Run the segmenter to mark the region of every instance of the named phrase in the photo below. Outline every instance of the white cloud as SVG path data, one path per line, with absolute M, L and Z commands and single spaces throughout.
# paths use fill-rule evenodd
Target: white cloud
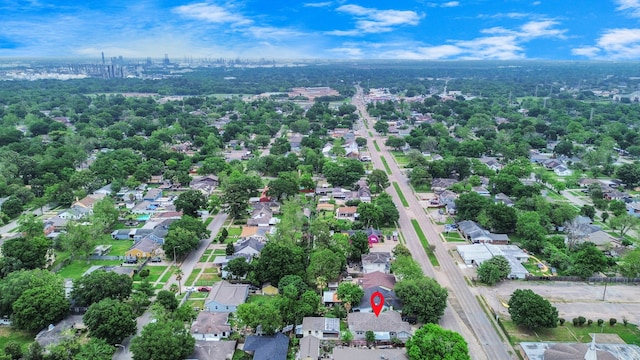
M 253 21 L 238 13 L 235 13 L 230 9 L 210 3 L 197 3 L 193 4 L 179 6 L 173 9 L 173 12 L 188 18 L 219 24 L 229 23 L 233 25 L 247 25 L 252 23 Z
M 618 5 L 619 6 L 615 9 L 617 10 L 622 11 L 629 11 L 629 14 L 634 17 L 640 17 L 640 0 L 615 0 L 615 1 Z
M 461 4 L 457 1 L 448 1 L 450 2 L 446 2 L 442 4 L 441 3 L 441 7 L 456 7 L 460 5 Z
M 329 1 L 326 2 L 308 3 L 303 4 L 304 7 L 327 7 L 333 4 Z
M 617 29 L 610 29 L 605 31 L 596 42 L 595 46 L 587 46 L 573 49 L 572 54 L 583 56 L 594 59 L 635 59 L 640 58 L 640 29 L 626 28 L 619 28 Z
M 534 6 L 537 6 L 541 4 L 541 1 L 536 1 L 532 2 L 533 7 Z
M 520 31 L 521 29 L 520 36 L 523 37 L 529 38 L 546 37 L 563 37 L 566 30 L 562 29 L 557 29 L 551 28 L 558 24 L 558 22 L 550 20 L 544 20 L 542 21 L 532 21 L 528 22 L 521 26 Z
M 337 8 L 337 11 L 353 15 L 356 19 L 356 28 L 351 30 L 338 30 L 327 32 L 328 35 L 347 36 L 376 33 L 390 32 L 396 27 L 406 25 L 417 25 L 422 17 L 413 11 L 393 10 L 382 10 L 371 8 L 367 8 L 356 5 L 344 5 Z
M 335 48 L 329 49 L 330 52 L 338 54 L 342 57 L 342 56 L 346 55 L 346 57 L 353 58 L 361 58 L 363 57 L 363 53 L 362 49 L 353 47 L 338 47 L 340 48 Z

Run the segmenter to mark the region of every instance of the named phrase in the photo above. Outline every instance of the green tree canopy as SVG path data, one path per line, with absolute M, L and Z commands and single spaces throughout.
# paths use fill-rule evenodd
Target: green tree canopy
M 420 322 L 429 323 L 437 323 L 444 313 L 446 306 L 448 291 L 437 283 L 433 278 L 423 277 L 423 278 L 402 280 L 396 284 L 394 289 L 397 295 L 403 302 L 403 315 L 410 316 L 415 316 Z
M 272 284 L 278 284 L 280 280 L 287 275 L 295 275 L 304 276 L 305 272 L 306 264 L 304 251 L 298 245 L 290 245 L 277 241 L 269 241 L 263 249 L 256 260 L 255 270 L 257 278 L 263 283 L 269 282 Z
M 530 329 L 545 328 L 552 328 L 557 326 L 558 318 L 558 311 L 549 301 L 529 289 L 516 289 L 513 293 L 508 303 L 509 307 L 509 313 L 514 323 L 521 326 L 525 326 Z
M 139 360 L 152 360 L 156 359 L 173 360 L 181 360 L 186 358 L 193 353 L 195 346 L 195 340 L 181 321 L 158 321 L 146 325 L 139 336 L 134 337 L 131 341 L 130 350 L 133 354 L 134 359 Z
M 174 203 L 176 210 L 181 211 L 186 215 L 196 218 L 198 210 L 206 207 L 207 203 L 207 199 L 200 191 L 196 190 L 187 190 L 187 191 L 180 193 Z
M 89 329 L 91 337 L 102 339 L 111 345 L 119 343 L 128 336 L 136 333 L 137 329 L 136 317 L 130 305 L 114 299 L 107 298 L 91 305 L 83 317 L 83 322 Z
M 491 286 L 500 281 L 508 276 L 511 271 L 511 268 L 507 259 L 503 256 L 495 256 L 490 259 L 484 262 L 478 267 L 477 272 L 478 280 Z
M 89 306 L 102 300 L 108 298 L 120 300 L 127 299 L 131 293 L 133 281 L 129 276 L 101 270 L 97 270 L 81 277 L 75 281 L 71 296 L 77 306 Z
M 63 286 L 61 280 L 56 282 L 47 284 L 37 287 L 30 288 L 24 291 L 16 301 L 12 305 L 12 314 L 11 318 L 13 327 L 31 332 L 36 332 L 43 329 L 50 324 L 54 324 L 63 319 L 69 313 L 70 303 L 66 298 Z
M 438 325 L 429 323 L 424 325 L 419 329 L 407 340 L 406 347 L 408 356 L 410 360 L 471 360 L 467 343 L 463 337 L 458 333 L 442 328 Z
M 359 286 L 353 283 L 349 282 L 343 282 L 339 284 L 337 291 L 337 297 L 340 299 L 348 312 L 354 306 L 359 305 L 364 295 L 364 290 Z

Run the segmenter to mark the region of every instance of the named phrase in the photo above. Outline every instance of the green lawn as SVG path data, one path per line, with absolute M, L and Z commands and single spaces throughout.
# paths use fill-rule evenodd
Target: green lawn
M 426 252 L 429 258 L 429 259 L 433 266 L 439 266 L 439 263 L 436 256 L 435 255 L 432 251 L 429 245 L 428 241 L 419 224 L 417 220 L 415 219 L 411 219 L 412 224 L 422 245 Z
M 408 201 L 407 201 L 397 182 L 394 182 L 392 183 L 404 207 L 409 207 Z
M 240 227 L 229 227 L 228 229 L 227 227 L 228 233 L 228 237 L 236 237 L 240 236 L 242 232 L 242 228 Z
M 58 273 L 62 278 L 78 279 L 91 267 L 96 265 L 109 266 L 119 265 L 123 262 L 119 260 L 90 260 L 88 264 L 86 260 L 74 260 L 74 261 L 62 268 Z
M 619 335 L 626 343 L 631 344 L 640 345 L 640 332 L 636 325 L 629 324 L 625 327 L 618 318 L 619 323 L 614 326 L 610 326 L 607 319 L 602 327 L 597 326 L 597 319 L 591 319 L 594 323 L 590 326 L 585 325 L 581 327 L 576 327 L 571 323 L 571 319 L 566 319 L 565 325 L 549 329 L 539 329 L 534 332 L 522 327 L 518 327 L 512 321 L 500 320 L 503 326 L 509 335 L 512 344 L 523 342 L 551 341 L 556 342 L 578 342 L 587 343 L 593 341 L 589 333 L 606 333 Z
M 209 216 L 209 218 L 208 216 L 204 223 L 205 226 L 207 226 L 213 221 L 213 217 Z
M 165 274 L 160 281 L 162 283 L 167 283 L 167 282 L 171 276 L 174 272 L 175 271 L 175 267 L 172 266 Z
M 0 329 L 0 349 L 4 349 L 6 344 L 11 341 L 16 341 L 21 345 L 23 352 L 26 352 L 28 345 L 34 341 L 35 336 L 25 332 L 19 330 L 15 330 L 10 327 L 6 326 L 2 326 Z
M 379 150 L 380 152 L 380 149 L 378 145 L 376 140 L 373 141 L 374 146 L 378 152 Z M 372 137 L 371 133 L 370 136 Z
M 250 295 L 248 299 L 247 300 L 248 303 L 256 303 L 260 305 L 260 306 L 271 303 L 274 304 L 278 301 L 279 297 L 279 296 L 258 295 Z
M 110 240 L 108 241 L 102 241 L 97 245 L 112 245 L 111 249 L 107 255 L 114 256 L 125 256 L 126 251 L 134 244 L 131 240 Z
M 166 270 L 168 266 L 164 266 L 148 265 L 144 267 L 148 269 L 149 269 L 150 273 L 148 278 L 151 283 L 154 283 L 159 280 L 162 273 Z M 133 277 L 134 281 L 141 281 L 141 279 L 137 274 Z
M 226 255 L 226 250 L 224 249 L 215 249 L 213 252 L 214 255 Z
M 385 157 L 384 156 L 380 156 L 382 162 L 385 169 L 387 173 L 388 174 L 392 174 L 392 172 L 387 162 Z

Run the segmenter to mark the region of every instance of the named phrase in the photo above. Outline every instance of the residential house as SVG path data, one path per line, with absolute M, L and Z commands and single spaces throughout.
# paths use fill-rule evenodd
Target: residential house
M 549 170 L 553 170 L 557 167 L 563 165 L 562 162 L 556 159 L 549 159 L 543 162 L 544 167 L 548 169 Z
M 396 279 L 394 275 L 386 273 L 379 271 L 375 271 L 364 274 L 362 278 L 358 278 L 358 282 L 361 287 L 365 290 L 370 288 L 377 287 L 381 286 L 389 289 L 393 289 L 396 283 Z
M 459 182 L 457 179 L 447 178 L 435 178 L 432 180 L 431 187 L 432 191 L 436 193 L 439 193 Z
M 146 237 L 133 244 L 126 252 L 126 256 L 140 258 L 146 258 L 154 256 L 159 247 L 157 243 L 150 238 Z
M 150 188 L 143 197 L 143 200 L 152 202 L 156 201 L 162 197 L 163 193 L 162 189 L 156 188 Z
M 353 312 L 348 314 L 347 320 L 349 329 L 353 335 L 354 340 L 366 340 L 365 335 L 367 331 L 373 331 L 376 340 L 384 340 L 388 341 L 394 338 L 396 338 L 404 342 L 412 335 L 411 325 L 409 323 L 402 321 L 400 313 L 393 311 L 386 311 L 381 313 L 377 316 L 371 312 Z
M 265 246 L 265 242 L 259 238 L 255 237 L 250 237 L 239 241 L 234 244 L 234 255 L 246 255 L 252 258 L 258 255 Z
M 91 214 L 92 213 L 93 205 L 98 201 L 104 198 L 106 194 L 91 194 L 93 195 L 89 195 L 84 198 L 80 200 L 76 200 L 71 206 L 73 208 L 80 208 L 89 209 Z
M 640 201 L 632 201 L 626 204 L 627 212 L 628 214 L 636 217 L 640 217 Z
M 299 344 L 300 347 L 299 352 L 297 359 L 304 360 L 316 360 L 320 359 L 320 339 L 314 336 L 307 336 L 300 339 Z
M 131 213 L 139 215 L 150 215 L 155 214 L 158 209 L 158 204 L 146 200 L 137 204 L 131 209 Z
M 553 169 L 554 173 L 559 176 L 568 176 L 572 175 L 573 172 L 565 166 L 563 165 L 559 165 Z
M 502 170 L 503 166 L 496 158 L 490 157 L 483 157 L 478 160 L 482 163 L 483 163 L 493 170 L 496 171 Z
M 509 262 L 511 271 L 508 276 L 508 278 L 515 279 L 524 279 L 529 272 L 524 267 L 522 264 L 527 262 L 530 256 L 515 245 L 496 245 L 485 243 L 480 244 L 462 245 L 457 245 L 457 250 L 466 265 L 471 265 L 478 266 L 484 262 L 496 256 L 504 256 L 507 260 Z
M 249 285 L 243 284 L 232 284 L 224 280 L 223 280 L 214 284 L 205 301 L 205 308 L 211 312 L 234 312 L 237 310 L 237 306 L 245 302 L 248 296 L 249 290 Z
M 219 180 L 217 176 L 213 175 L 207 175 L 193 180 L 190 184 L 190 189 L 194 190 L 198 190 L 206 196 L 210 196 L 219 184 Z
M 233 340 L 234 341 L 225 340 L 227 341 L 204 341 L 196 340 L 195 346 L 193 354 L 188 357 L 188 359 L 209 360 L 224 360 L 232 358 L 237 346 L 237 341 Z
M 503 193 L 499 193 L 494 196 L 494 203 L 497 204 L 501 203 L 506 205 L 509 207 L 515 206 L 514 205 L 515 203 L 514 202 L 510 197 Z
M 246 338 L 243 349 L 246 352 L 253 353 L 253 360 L 286 360 L 288 351 L 289 339 L 286 335 L 279 333 L 273 336 L 261 336 L 253 335 Z
M 336 211 L 336 218 L 338 219 L 342 219 L 349 220 L 353 221 L 357 219 L 357 207 L 355 206 L 347 206 L 345 207 L 339 207 Z
M 578 180 L 578 185 L 582 188 L 586 188 L 593 184 L 601 184 L 601 182 L 599 180 L 595 179 L 586 178 L 582 178 Z
M 408 360 L 409 358 L 405 349 L 401 348 L 396 349 L 392 348 L 387 348 L 385 349 L 377 348 L 372 349 L 366 348 L 344 347 L 336 348 L 333 349 L 332 358 L 334 360 L 369 360 L 373 359 L 394 360 Z
M 243 226 L 240 236 L 241 239 L 254 238 L 263 242 L 268 240 L 268 235 L 276 232 L 276 228 L 272 226 L 260 226 L 262 227 L 254 226 Z
M 342 301 L 338 298 L 336 290 L 325 290 L 327 291 L 323 291 L 323 297 L 322 301 L 325 306 L 331 306 L 342 303 L 340 302 Z
M 585 343 L 569 343 L 547 342 L 522 342 L 520 345 L 523 353 L 524 359 L 529 360 L 569 359 L 588 360 L 640 360 L 640 346 L 624 343 L 610 344 L 595 343 L 595 337 L 591 344 Z
M 303 134 L 298 133 L 294 133 L 289 136 L 289 141 L 291 148 L 292 151 L 300 151 L 301 149 L 301 143 L 304 137 Z
M 450 215 L 456 215 L 457 207 L 455 201 L 459 195 L 449 190 L 444 190 L 438 195 L 436 201 L 433 203 L 439 207 L 444 206 L 446 212 Z
M 196 340 L 209 341 L 217 341 L 229 337 L 231 333 L 231 327 L 228 320 L 229 312 L 210 312 L 204 311 L 198 313 L 196 320 L 192 323 L 190 333 Z
M 379 272 L 388 273 L 390 272 L 390 264 L 391 254 L 387 252 L 375 252 L 371 253 L 362 255 L 362 272 L 366 274 L 369 273 L 379 271 Z
M 56 215 L 44 221 L 44 231 L 45 235 L 48 235 L 54 233 L 59 233 L 64 230 L 66 229 L 66 225 L 68 221 L 67 219 L 64 219 Z
M 476 187 L 472 187 L 472 191 L 473 191 L 482 196 L 488 197 L 490 194 L 489 190 L 487 189 L 483 186 L 474 186 Z
M 252 226 L 265 227 L 273 225 L 279 223 L 279 219 L 273 216 L 273 211 L 269 207 L 265 206 L 257 210 L 254 210 L 247 221 L 247 226 Z
M 385 286 L 376 286 L 365 289 L 363 297 L 360 304 L 354 307 L 354 311 L 365 312 L 371 313 L 373 310 L 371 303 L 371 298 L 374 293 L 377 292 L 381 293 L 383 296 L 383 302 L 382 311 L 393 310 L 398 311 L 402 311 L 402 302 L 396 295 L 393 288 L 388 288 Z
M 348 230 L 347 233 L 349 236 L 353 236 L 355 233 L 360 232 L 364 232 L 367 236 L 370 247 L 374 244 L 382 242 L 384 237 L 383 232 L 380 230 L 375 229 L 372 227 L 362 230 Z
M 611 190 L 605 191 L 603 195 L 604 199 L 609 200 L 623 200 L 630 197 L 628 193 L 613 189 L 615 190 Z
M 163 175 L 152 175 L 149 181 L 148 180 L 148 184 L 161 184 L 164 182 Z
M 92 210 L 87 208 L 79 207 L 72 207 L 70 208 L 65 210 L 59 213 L 57 216 L 62 219 L 67 220 L 79 220 L 85 217 L 90 215 L 92 212 Z
M 474 243 L 481 243 L 504 244 L 508 244 L 509 240 L 508 236 L 505 234 L 496 234 L 489 232 L 473 221 L 469 220 L 466 220 L 458 223 L 458 228 L 461 234 L 465 239 L 469 240 Z
M 319 339 L 324 340 L 330 339 L 331 340 L 338 340 L 340 333 L 340 322 L 338 318 L 315 317 L 305 317 L 303 320 L 302 327 L 303 337 L 313 336 Z

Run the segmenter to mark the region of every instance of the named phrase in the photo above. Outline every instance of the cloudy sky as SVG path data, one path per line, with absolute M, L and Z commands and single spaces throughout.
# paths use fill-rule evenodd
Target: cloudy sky
M 442 60 L 447 59 L 604 59 L 640 60 L 640 0 L 401 0 L 391 1 L 369 0 L 341 0 L 308 2 L 289 0 L 217 0 L 192 2 L 177 0 L 56 0 L 0 0 L 0 57 L 82 57 L 99 58 L 102 51 L 106 57 L 121 56 L 129 58 L 162 57 L 166 52 L 173 61 L 187 57 L 200 58 L 236 57 L 247 58 L 418 59 Z

